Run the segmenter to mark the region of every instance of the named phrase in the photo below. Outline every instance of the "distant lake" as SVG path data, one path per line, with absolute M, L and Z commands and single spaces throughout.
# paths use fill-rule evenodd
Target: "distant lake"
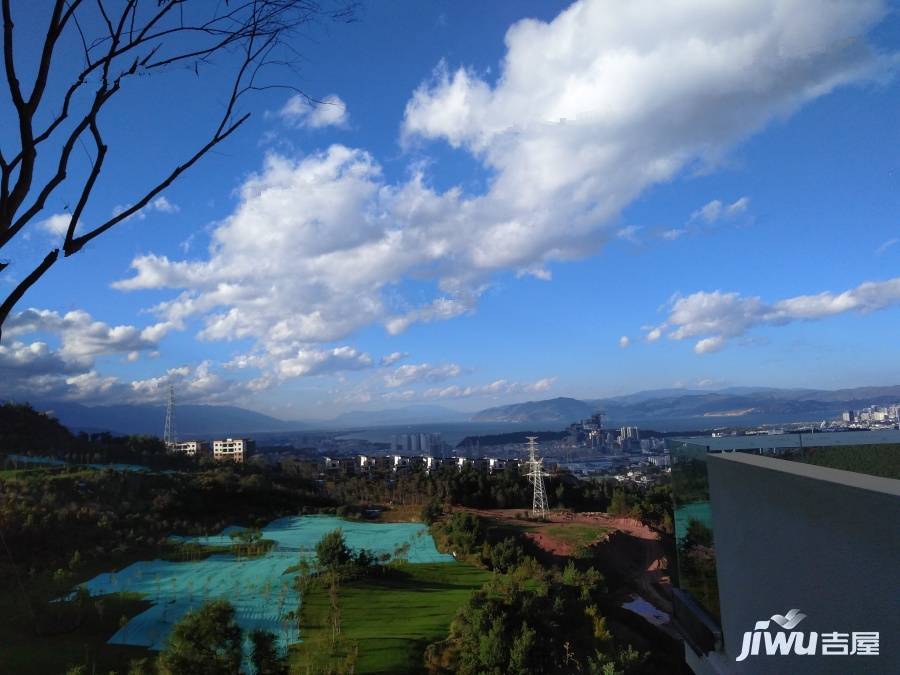
M 343 434 L 337 438 L 364 440 L 372 442 L 391 442 L 391 436 L 399 434 L 426 433 L 440 433 L 444 442 L 450 445 L 454 446 L 467 436 L 496 434 L 523 431 L 560 431 L 568 425 L 561 422 L 525 423 L 495 422 L 455 422 L 453 423 L 434 423 L 361 427 Z

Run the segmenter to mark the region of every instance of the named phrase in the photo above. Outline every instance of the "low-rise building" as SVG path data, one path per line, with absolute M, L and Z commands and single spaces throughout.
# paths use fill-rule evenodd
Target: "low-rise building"
M 212 449 L 213 453 L 213 459 L 217 461 L 232 461 L 240 463 L 244 462 L 251 452 L 254 445 L 253 441 L 246 439 L 236 439 L 228 438 L 226 439 L 214 440 Z
M 518 461 L 514 459 L 494 458 L 486 458 L 488 470 L 492 473 L 501 472 L 510 467 L 514 468 L 518 467 Z
M 390 456 L 374 455 L 357 455 L 357 466 L 361 472 L 384 471 L 392 468 L 394 459 Z
M 209 443 L 202 441 L 192 440 L 190 441 L 184 441 L 167 444 L 167 450 L 171 453 L 177 453 L 184 454 L 188 456 L 197 456 L 209 453 Z

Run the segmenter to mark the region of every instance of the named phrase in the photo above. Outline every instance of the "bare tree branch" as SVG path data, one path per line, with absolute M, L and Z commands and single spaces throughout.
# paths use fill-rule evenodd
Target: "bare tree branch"
M 161 182 L 147 193 L 137 202 L 130 207 L 124 210 L 100 226 L 77 238 L 69 240 L 68 235 L 64 250 L 66 257 L 77 252 L 87 243 L 120 222 L 141 210 L 156 196 L 175 181 L 175 179 L 194 164 L 214 147 L 224 140 L 229 136 L 249 118 L 251 114 L 247 113 L 224 131 L 215 135 L 212 139 L 185 162 L 177 167 Z M 74 224 L 70 222 L 69 232 L 74 231 Z
M 89 242 L 142 209 L 186 171 L 244 124 L 251 113 L 238 114 L 238 106 L 246 94 L 280 87 L 306 95 L 290 82 L 264 82 L 261 75 L 277 66 L 292 72 L 298 52 L 288 42 L 299 26 L 323 19 L 348 23 L 356 17 L 356 0 L 281 0 L 157 0 L 143 4 L 136 0 L 120 0 L 114 5 L 108 0 L 52 0 L 44 38 L 34 44 L 36 67 L 26 99 L 16 66 L 15 27 L 11 0 L 0 0 L 3 26 L 3 65 L 9 97 L 17 118 L 19 146 L 6 155 L 0 152 L 0 249 L 7 245 L 44 210 L 50 197 L 61 190 L 74 189 L 77 196 L 62 248 L 66 257 L 78 252 Z M 237 63 L 224 108 L 209 138 L 126 209 L 80 236 L 75 233 L 101 177 L 110 149 L 101 135 L 100 116 L 111 100 L 118 100 L 123 83 L 137 75 L 163 74 L 178 66 L 192 67 L 196 73 L 219 56 Z M 77 32 L 84 60 L 55 92 L 53 70 L 73 65 L 57 53 L 67 29 Z M 59 249 L 52 250 L 0 305 L 0 327 L 22 295 L 59 259 Z M 70 155 L 85 133 L 90 133 L 97 151 L 85 176 L 78 176 L 77 184 L 68 188 Z M 37 168 L 38 147 L 52 145 L 51 167 Z M 57 113 L 49 115 L 43 112 L 45 100 L 56 98 Z M 35 119 L 46 119 L 42 130 L 35 130 Z M 94 36 L 86 32 L 89 26 L 101 26 Z M 94 94 L 86 98 L 79 95 L 88 86 Z M 0 262 L 0 274 L 7 269 L 9 262 Z M 281 59 L 276 49 L 286 53 Z
M 22 280 L 8 296 L 0 306 L 0 329 L 8 317 L 12 309 L 28 289 L 57 261 L 59 250 L 54 248 L 42 261 L 26 278 Z

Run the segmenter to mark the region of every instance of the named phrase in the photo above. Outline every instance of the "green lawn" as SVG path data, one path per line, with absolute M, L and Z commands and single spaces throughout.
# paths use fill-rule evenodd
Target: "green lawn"
M 584 524 L 572 523 L 570 524 L 554 525 L 546 527 L 543 531 L 550 536 L 565 542 L 574 547 L 579 547 L 588 546 L 598 541 L 608 530 L 607 528 Z
M 357 673 L 408 673 L 421 671 L 423 652 L 428 644 L 446 637 L 449 625 L 457 610 L 490 576 L 489 572 L 465 563 L 444 564 L 409 564 L 402 567 L 402 571 L 387 577 L 376 577 L 347 582 L 339 589 L 339 602 L 344 655 L 351 644 L 358 647 Z M 327 588 L 316 587 L 303 600 L 302 643 L 292 649 L 292 662 L 299 672 L 305 672 L 304 665 L 330 650 L 332 628 L 328 623 L 329 595 Z

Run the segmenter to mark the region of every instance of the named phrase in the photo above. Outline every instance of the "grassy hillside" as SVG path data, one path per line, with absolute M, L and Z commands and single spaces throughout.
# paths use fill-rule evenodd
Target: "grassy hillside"
M 451 621 L 460 607 L 492 574 L 466 563 L 448 564 L 409 564 L 387 577 L 374 577 L 345 582 L 340 588 L 338 598 L 343 642 L 342 657 L 358 648 L 357 673 L 410 673 L 422 671 L 424 648 L 430 643 L 445 638 Z M 331 650 L 332 627 L 328 620 L 330 602 L 328 588 L 315 585 L 304 599 L 302 607 L 301 632 L 302 643 L 293 647 L 291 657 L 292 665 L 304 672 L 303 665 L 321 664 L 322 655 Z

